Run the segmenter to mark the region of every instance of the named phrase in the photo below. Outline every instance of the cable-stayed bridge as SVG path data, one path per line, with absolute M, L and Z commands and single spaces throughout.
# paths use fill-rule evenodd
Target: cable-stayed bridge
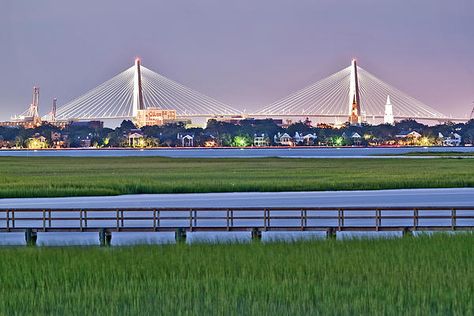
M 382 119 L 387 122 L 404 119 L 411 119 L 442 121 L 450 120 L 445 115 L 383 81 L 357 65 L 354 59 L 351 65 L 327 77 L 267 106 L 257 113 L 261 115 L 278 116 L 310 116 L 348 119 L 352 123 L 366 119 Z M 351 115 L 356 116 L 351 119 Z
M 149 108 L 160 108 L 166 110 L 176 110 L 178 117 L 207 117 L 219 115 L 238 115 L 243 114 L 232 107 L 182 85 L 159 74 L 141 65 L 140 60 L 136 58 L 135 65 L 122 72 L 76 99 L 58 108 L 56 114 L 56 120 L 62 120 L 75 119 L 79 120 L 132 118 L 136 116 L 138 110 Z
M 340 122 L 348 121 L 354 125 L 370 119 L 390 123 L 395 120 L 412 119 L 440 122 L 467 120 L 465 119 L 453 119 L 386 83 L 362 68 L 353 60 L 350 66 L 339 71 L 282 99 L 275 102 L 254 113 L 245 113 L 231 106 L 184 86 L 157 73 L 141 65 L 138 58 L 134 65 L 81 96 L 59 107 L 55 116 L 59 120 L 134 119 L 138 111 L 153 108 L 176 111 L 176 117 L 183 118 L 204 117 L 202 118 L 239 116 L 248 117 L 288 117 L 307 117 L 333 119 Z

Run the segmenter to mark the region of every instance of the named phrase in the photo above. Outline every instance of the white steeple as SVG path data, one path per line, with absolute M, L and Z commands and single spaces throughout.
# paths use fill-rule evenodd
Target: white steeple
M 390 96 L 388 94 L 385 106 L 384 123 L 393 125 L 394 124 L 393 107 L 390 100 Z

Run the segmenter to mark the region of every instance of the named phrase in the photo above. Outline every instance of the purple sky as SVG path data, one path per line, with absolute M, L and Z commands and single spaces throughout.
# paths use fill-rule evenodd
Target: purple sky
M 471 111 L 474 99 L 474 0 L 353 0 L 349 1 L 337 0 L 247 0 L 231 1 L 219 0 L 119 1 L 115 0 L 75 1 L 53 0 L 30 1 L 0 0 L 0 119 L 8 119 L 10 115 L 22 112 L 31 101 L 31 90 L 34 83 L 41 87 L 40 112 L 45 115 L 50 109 L 52 97 L 57 97 L 60 105 L 76 97 L 132 65 L 135 56 L 142 56 L 143 65 L 172 79 L 240 109 L 254 110 L 347 66 L 353 56 L 358 57 L 359 65 L 380 78 L 448 115 L 464 118 Z

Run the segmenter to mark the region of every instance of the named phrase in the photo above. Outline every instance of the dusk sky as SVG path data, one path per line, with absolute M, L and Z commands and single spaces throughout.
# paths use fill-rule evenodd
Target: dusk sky
M 0 119 L 5 120 L 24 111 L 30 102 L 33 84 L 41 87 L 40 111 L 43 116 L 50 110 L 52 97 L 58 97 L 58 106 L 75 98 L 132 65 L 135 56 L 141 56 L 143 65 L 167 77 L 239 109 L 255 110 L 348 66 L 352 57 L 357 57 L 360 66 L 387 82 L 445 114 L 465 118 L 473 108 L 474 94 L 474 0 L 422 0 L 400 1 L 363 0 L 359 1 L 253 0 L 226 1 L 220 0 L 180 1 L 85 1 L 44 0 L 38 1 L 0 0 Z

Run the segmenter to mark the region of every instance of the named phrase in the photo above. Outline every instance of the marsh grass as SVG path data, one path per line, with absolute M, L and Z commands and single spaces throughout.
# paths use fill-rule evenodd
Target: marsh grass
M 104 249 L 93 247 L 37 248 L 0 248 L 0 315 L 92 315 L 162 315 L 166 314 L 185 315 L 352 315 L 356 314 L 373 315 L 466 315 L 474 313 L 474 301 L 471 296 L 474 291 L 474 236 L 469 234 L 423 236 L 414 238 L 334 241 L 301 241 L 289 243 L 209 244 L 114 247 Z
M 444 156 L 448 157 L 453 156 L 474 156 L 474 152 L 467 152 L 455 151 L 435 152 L 426 151 L 422 152 L 411 152 L 400 154 L 395 154 L 393 155 L 413 156 Z
M 287 191 L 350 190 L 365 190 L 415 188 L 474 187 L 474 160 L 466 159 L 457 160 L 451 159 L 298 159 L 266 158 L 237 159 L 231 158 L 213 159 L 180 159 L 153 157 L 116 157 L 112 158 L 72 157 L 0 157 L 0 198 L 13 197 L 45 197 L 107 195 L 152 193 L 190 193 L 213 192 Z

